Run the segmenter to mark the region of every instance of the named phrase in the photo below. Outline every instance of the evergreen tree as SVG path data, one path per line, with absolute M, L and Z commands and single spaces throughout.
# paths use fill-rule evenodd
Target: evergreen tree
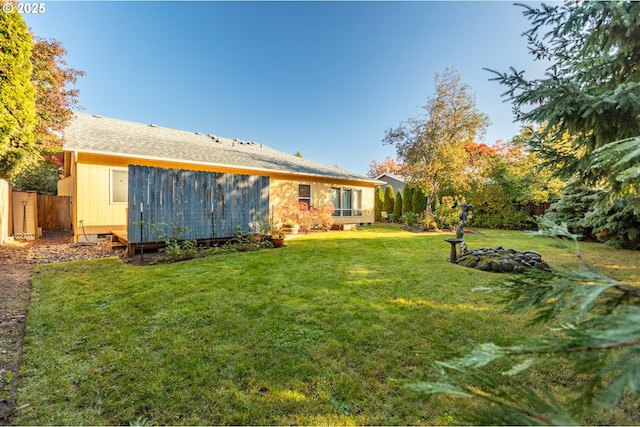
M 598 190 L 587 186 L 576 180 L 569 183 L 563 191 L 559 200 L 551 205 L 543 217 L 548 220 L 557 224 L 566 224 L 571 233 L 581 236 L 581 238 L 593 238 L 595 235 L 593 228 L 585 225 L 584 220 L 586 214 L 594 209 L 596 205 L 607 193 L 603 190 Z
M 401 216 L 403 211 L 402 210 L 403 203 L 402 194 L 401 190 L 398 190 L 395 197 L 393 213 L 399 215 L 397 216 Z
M 32 38 L 22 17 L 14 6 L 14 11 L 8 13 L 0 12 L 0 178 L 11 178 L 25 165 L 32 161 L 35 155 L 35 130 L 36 122 L 35 93 L 31 80 L 32 68 L 31 57 L 33 46 Z
M 412 207 L 411 211 L 420 214 L 424 212 L 427 208 L 427 199 L 425 195 L 422 190 L 418 188 L 414 188 L 412 196 Z
M 619 248 L 630 249 L 635 250 L 640 248 L 640 212 L 635 209 L 633 204 L 626 203 L 624 199 L 615 199 L 613 203 L 608 203 L 609 196 L 604 191 L 599 193 L 601 199 L 607 199 L 605 203 L 599 200 L 595 203 L 593 209 L 585 213 L 584 218 L 578 223 L 583 227 L 592 229 L 598 240 Z
M 514 346 L 501 346 L 490 343 L 478 345 L 465 356 L 435 363 L 442 381 L 413 384 L 411 388 L 428 394 L 443 393 L 481 400 L 496 409 L 483 423 L 566 425 L 587 423 L 596 411 L 612 407 L 625 400 L 630 401 L 636 411 L 640 380 L 640 293 L 637 286 L 620 282 L 596 271 L 582 258 L 577 235 L 543 217 L 539 221 L 540 234 L 563 237 L 576 254 L 580 268 L 533 271 L 501 281 L 487 289 L 501 293 L 509 313 L 534 312 L 536 322 L 545 322 L 549 332 L 539 337 L 524 337 Z M 640 180 L 640 67 L 640 2 L 571 2 L 553 6 L 543 5 L 536 8 L 525 5 L 525 14 L 533 24 L 528 34 L 533 54 L 552 61 L 546 79 L 528 81 L 520 71 L 499 75 L 498 80 L 510 87 L 508 93 L 520 121 L 547 124 L 544 132 L 529 143 L 562 175 L 569 177 L 577 175 L 587 186 L 605 182 L 611 191 L 608 203 L 596 202 L 595 207 L 603 211 L 585 213 L 583 225 L 607 229 L 602 220 L 619 214 L 611 222 L 630 222 L 628 214 L 637 209 Z M 560 398 L 551 390 L 528 387 L 514 377 L 557 358 L 574 370 L 568 393 L 576 398 Z M 630 227 L 611 227 L 613 233 L 632 243 L 638 234 L 638 227 L 632 218 Z M 630 228 L 634 229 L 632 233 L 621 233 Z M 537 38 L 543 30 L 546 38 Z
M 640 135 L 640 53 L 640 2 L 579 2 L 569 1 L 559 5 L 534 7 L 525 5 L 524 15 L 532 22 L 532 28 L 526 32 L 530 51 L 537 59 L 549 62 L 546 78 L 532 80 L 525 78 L 525 72 L 513 70 L 509 73 L 497 73 L 496 80 L 508 88 L 505 94 L 512 102 L 517 120 L 525 124 L 544 124 L 543 132 L 533 134 L 529 143 L 558 174 L 568 178 L 576 174 L 593 182 L 610 175 L 608 170 L 589 167 L 594 150 L 607 144 Z
M 595 271 L 582 257 L 576 235 L 566 229 L 542 218 L 539 224 L 540 230 L 537 234 L 561 237 L 567 248 L 574 250 L 581 266 L 578 270 L 532 271 L 491 285 L 481 290 L 500 293 L 508 313 L 534 312 L 534 323 L 550 323 L 555 332 L 546 336 L 524 337 L 513 346 L 500 346 L 493 343 L 481 343 L 459 358 L 435 362 L 434 374 L 439 380 L 410 384 L 408 388 L 427 394 L 451 394 L 458 397 L 479 399 L 486 404 L 486 409 L 478 413 L 476 423 L 494 425 L 573 425 L 586 424 L 596 411 L 616 404 L 625 399 L 637 402 L 638 389 L 637 385 L 640 380 L 640 334 L 637 326 L 640 321 L 640 291 L 637 286 L 623 283 Z M 574 370 L 569 386 L 576 399 L 562 401 L 549 390 L 539 387 L 531 388 L 516 380 L 529 370 L 553 360 L 562 360 Z
M 376 186 L 375 190 L 374 199 L 374 215 L 375 221 L 382 221 L 381 212 L 382 210 L 383 212 L 384 194 L 381 186 Z
M 410 186 L 406 185 L 404 188 L 403 202 L 402 211 L 405 212 L 413 212 L 412 210 L 413 196 L 413 190 Z
M 640 67 L 640 2 L 580 2 L 570 1 L 560 5 L 533 7 L 525 5 L 524 15 L 530 19 L 533 27 L 524 34 L 528 37 L 531 52 L 540 60 L 550 61 L 545 78 L 533 80 L 525 78 L 524 72 L 497 73 L 496 80 L 508 87 L 506 94 L 513 103 L 517 119 L 525 124 L 543 125 L 542 132 L 532 134 L 528 144 L 540 154 L 546 165 L 554 169 L 557 175 L 569 178 L 576 177 L 588 186 L 606 185 L 611 192 L 611 198 L 601 198 L 596 213 L 621 212 L 619 207 L 628 206 L 637 214 L 640 210 Z M 626 229 L 626 222 L 608 222 L 608 235 L 633 235 L 633 229 Z M 589 224 L 604 224 L 608 218 L 595 219 L 592 214 Z M 614 224 L 618 224 L 619 230 L 610 229 Z
M 388 184 L 385 189 L 384 196 L 383 211 L 385 211 L 388 213 L 393 213 L 394 203 L 394 190 L 392 186 Z

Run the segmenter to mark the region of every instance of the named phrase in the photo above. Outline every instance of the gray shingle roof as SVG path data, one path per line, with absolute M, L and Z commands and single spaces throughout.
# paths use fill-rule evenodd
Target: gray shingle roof
M 406 183 L 407 179 L 404 177 L 396 174 L 390 173 L 385 172 L 377 176 L 376 179 L 379 180 L 383 177 L 386 176 L 401 182 Z
M 64 132 L 64 150 L 138 158 L 175 161 L 185 163 L 244 168 L 258 172 L 280 172 L 351 180 L 377 182 L 371 178 L 272 149 L 262 144 L 178 130 L 75 112 L 75 116 Z

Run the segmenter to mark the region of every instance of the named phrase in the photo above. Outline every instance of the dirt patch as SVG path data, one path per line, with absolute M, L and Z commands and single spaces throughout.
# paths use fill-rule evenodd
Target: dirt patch
M 101 243 L 94 245 L 78 245 L 72 243 L 72 234 L 68 232 L 44 232 L 43 238 L 31 241 L 19 241 L 0 246 L 0 425 L 7 425 L 14 408 L 18 373 L 22 357 L 22 347 L 25 329 L 25 323 L 30 296 L 29 276 L 35 266 L 50 263 L 93 259 L 124 255 L 124 251 L 113 249 L 110 243 Z

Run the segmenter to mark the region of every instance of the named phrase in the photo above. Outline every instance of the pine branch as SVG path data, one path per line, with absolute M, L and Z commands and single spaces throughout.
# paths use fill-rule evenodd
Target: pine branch
M 640 345 L 640 339 L 635 339 L 622 342 L 611 343 L 598 345 L 586 346 L 580 346 L 576 347 L 568 348 L 561 350 L 562 353 L 571 353 L 592 351 L 609 350 L 628 347 L 638 345 Z

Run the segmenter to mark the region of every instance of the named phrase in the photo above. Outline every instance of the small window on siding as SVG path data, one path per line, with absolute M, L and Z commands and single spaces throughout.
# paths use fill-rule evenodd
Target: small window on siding
M 299 184 L 299 187 L 298 202 L 302 202 L 306 203 L 310 208 L 311 204 L 311 185 L 305 184 Z
M 128 170 L 111 169 L 110 184 L 110 204 L 128 204 Z

